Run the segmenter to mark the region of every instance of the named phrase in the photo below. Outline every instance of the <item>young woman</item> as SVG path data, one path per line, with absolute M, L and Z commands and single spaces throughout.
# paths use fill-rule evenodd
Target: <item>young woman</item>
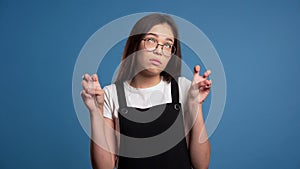
M 181 67 L 181 51 L 177 26 L 170 16 L 162 14 L 150 14 L 140 19 L 133 28 L 127 41 L 123 54 L 122 60 L 115 83 L 107 86 L 102 89 L 99 82 L 96 74 L 92 75 L 84 74 L 82 82 L 83 89 L 81 93 L 82 98 L 90 113 L 91 127 L 91 159 L 93 168 L 98 169 L 112 169 L 116 167 L 120 169 L 188 169 L 192 168 L 197 169 L 208 168 L 210 155 L 210 144 L 206 134 L 202 112 L 202 104 L 209 93 L 212 81 L 207 79 L 211 73 L 208 69 L 203 75 L 199 75 L 200 69 L 198 65 L 194 67 L 194 76 L 192 82 L 183 77 L 180 77 Z M 123 154 L 135 154 L 131 152 L 148 151 L 145 147 L 150 145 L 150 149 L 158 149 L 161 143 L 147 144 L 139 147 L 137 142 L 131 142 L 127 141 L 125 136 L 137 138 L 150 138 L 165 132 L 172 127 L 175 121 L 177 125 L 176 132 L 181 133 L 182 139 L 169 149 L 158 154 L 142 157 L 126 156 Z M 117 131 L 116 133 L 112 132 L 111 128 Z

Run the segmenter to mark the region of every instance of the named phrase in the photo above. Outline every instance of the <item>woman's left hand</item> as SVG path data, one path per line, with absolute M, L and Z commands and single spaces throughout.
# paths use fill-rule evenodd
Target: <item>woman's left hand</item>
M 194 68 L 194 74 L 192 84 L 190 90 L 190 97 L 194 99 L 197 99 L 197 103 L 198 101 L 201 105 L 209 94 L 212 82 L 211 80 L 208 80 L 209 75 L 210 77 L 211 71 L 209 70 L 207 70 L 201 77 L 200 72 L 200 66 L 198 65 L 197 64 Z

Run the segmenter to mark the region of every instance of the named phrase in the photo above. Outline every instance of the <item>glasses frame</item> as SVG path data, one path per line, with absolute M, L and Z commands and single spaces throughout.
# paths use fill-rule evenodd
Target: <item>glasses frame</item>
M 155 51 L 158 47 L 159 46 L 161 46 L 162 54 L 165 56 L 169 57 L 173 56 L 176 52 L 176 48 L 173 43 L 171 46 L 171 53 L 170 55 L 166 55 L 164 52 L 164 48 L 163 48 L 165 44 L 162 44 L 158 43 L 158 40 L 154 38 L 143 38 L 142 41 L 144 41 L 144 46 L 147 51 L 151 52 Z M 153 49 L 151 49 L 151 50 L 146 47 L 146 41 L 150 39 L 154 39 L 156 43 L 156 47 Z

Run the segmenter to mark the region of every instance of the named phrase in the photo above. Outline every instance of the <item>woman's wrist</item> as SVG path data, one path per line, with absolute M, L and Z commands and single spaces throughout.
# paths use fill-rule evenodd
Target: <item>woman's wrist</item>
M 92 117 L 102 117 L 103 113 L 103 108 L 96 108 L 98 109 L 90 110 L 89 110 L 91 118 Z

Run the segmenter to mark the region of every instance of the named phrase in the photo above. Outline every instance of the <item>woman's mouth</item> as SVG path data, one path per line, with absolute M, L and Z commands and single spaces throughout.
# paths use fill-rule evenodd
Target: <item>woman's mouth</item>
M 160 66 L 162 63 L 157 59 L 150 59 L 150 61 L 153 65 L 158 66 Z

